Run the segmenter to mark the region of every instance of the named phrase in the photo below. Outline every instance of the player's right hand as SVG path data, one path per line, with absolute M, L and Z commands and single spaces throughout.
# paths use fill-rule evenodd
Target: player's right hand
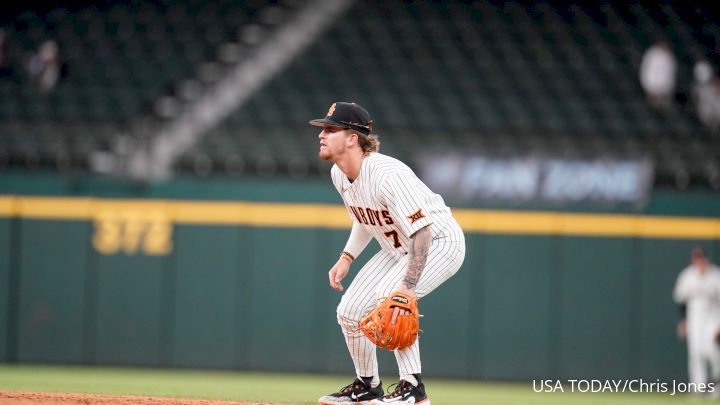
M 349 273 L 350 264 L 345 260 L 339 259 L 337 263 L 332 267 L 328 274 L 330 286 L 341 293 L 344 289 L 341 283 L 342 279 Z

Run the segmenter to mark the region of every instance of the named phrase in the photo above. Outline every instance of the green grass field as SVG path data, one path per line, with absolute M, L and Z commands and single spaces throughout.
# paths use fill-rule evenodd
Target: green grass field
M 349 382 L 348 376 L 338 377 L 314 375 L 151 369 L 0 365 L 0 390 L 91 393 L 96 394 L 135 395 L 265 402 L 276 402 L 292 404 L 317 404 L 316 399 L 322 394 L 333 391 Z M 591 405 L 616 404 L 625 405 L 698 403 L 685 395 L 614 393 L 597 394 L 588 393 L 534 393 L 532 383 L 499 383 L 427 379 L 426 384 L 433 405 L 461 405 L 584 404 Z M 387 383 L 393 382 L 391 378 L 386 378 Z

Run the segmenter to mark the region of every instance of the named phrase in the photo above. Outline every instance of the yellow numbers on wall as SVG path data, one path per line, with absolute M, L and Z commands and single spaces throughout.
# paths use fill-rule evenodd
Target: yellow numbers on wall
M 168 255 L 172 250 L 172 224 L 162 212 L 147 212 L 133 211 L 115 212 L 105 211 L 97 214 L 94 220 L 94 234 L 92 240 L 93 247 L 100 253 L 109 255 L 121 252 L 130 255 L 141 253 L 149 255 Z

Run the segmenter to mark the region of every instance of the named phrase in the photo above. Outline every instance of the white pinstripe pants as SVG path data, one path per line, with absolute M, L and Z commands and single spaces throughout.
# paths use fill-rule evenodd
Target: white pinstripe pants
M 358 324 L 372 309 L 379 301 L 397 289 L 407 270 L 408 255 L 399 256 L 381 249 L 358 273 L 343 296 L 337 310 L 338 321 L 345 336 L 348 349 L 353 360 L 358 377 L 379 376 L 376 352 L 376 346 L 358 329 Z M 463 263 L 465 252 L 464 236 L 461 231 L 451 233 L 457 240 L 449 240 L 449 236 L 442 234 L 432 240 L 426 264 L 416 288 L 416 297 L 422 298 L 431 292 L 457 272 Z M 419 339 L 409 348 L 395 351 L 400 376 L 421 373 L 421 367 L 419 347 Z

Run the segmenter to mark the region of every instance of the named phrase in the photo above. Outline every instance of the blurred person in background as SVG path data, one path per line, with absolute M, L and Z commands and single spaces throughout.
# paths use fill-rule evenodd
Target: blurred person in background
M 4 30 L 0 27 L 0 78 L 10 76 L 11 74 L 9 63 L 7 59 L 6 47 L 7 39 L 7 35 Z
M 718 342 L 720 338 L 720 269 L 709 261 L 701 247 L 695 247 L 691 253 L 691 264 L 682 271 L 677 278 L 673 293 L 673 297 L 676 303 L 680 304 L 681 312 L 681 319 L 678 324 L 677 329 L 678 337 L 683 340 L 687 340 L 688 354 L 688 371 L 690 383 L 699 384 L 720 383 L 720 346 Z M 716 387 L 713 393 L 716 397 L 720 392 L 720 387 Z M 711 371 L 708 379 L 708 367 Z
M 1 27 L 0 29 L 0 68 L 5 65 L 6 58 L 5 51 L 6 35 L 3 29 Z
M 47 40 L 40 45 L 37 52 L 30 56 L 27 66 L 28 73 L 32 82 L 36 84 L 41 92 L 46 93 L 50 92 L 56 85 L 61 75 L 61 66 L 59 58 L 59 51 L 57 43 L 53 40 Z
M 674 96 L 676 84 L 676 72 L 677 66 L 675 57 L 668 43 L 664 41 L 659 41 L 647 49 L 642 58 L 639 75 L 640 82 L 650 104 L 657 108 L 670 108 Z
M 698 119 L 706 125 L 715 129 L 720 128 L 720 79 L 714 73 L 710 64 L 706 61 L 699 61 L 694 68 L 694 75 L 693 94 L 694 102 Z

